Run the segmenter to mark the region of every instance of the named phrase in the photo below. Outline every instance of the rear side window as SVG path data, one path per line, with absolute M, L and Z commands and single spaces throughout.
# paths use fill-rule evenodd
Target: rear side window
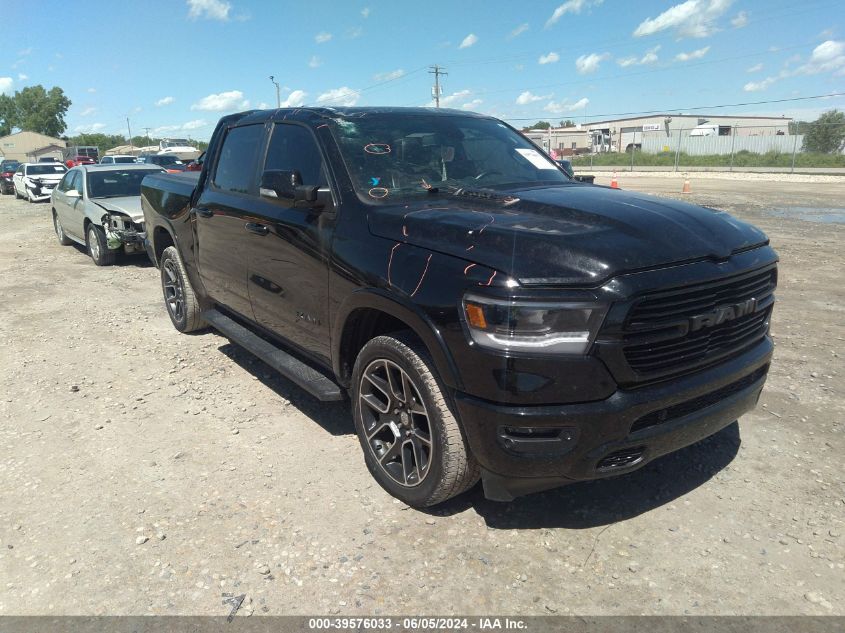
M 213 182 L 216 187 L 227 192 L 244 194 L 253 192 L 256 185 L 256 167 L 264 130 L 261 124 L 233 128 L 229 131 L 223 143 L 218 160 Z
M 266 157 L 264 170 L 274 170 L 297 171 L 301 173 L 303 185 L 320 186 L 325 185 L 322 157 L 316 142 L 309 130 L 300 126 L 288 124 L 276 124 L 274 129 Z

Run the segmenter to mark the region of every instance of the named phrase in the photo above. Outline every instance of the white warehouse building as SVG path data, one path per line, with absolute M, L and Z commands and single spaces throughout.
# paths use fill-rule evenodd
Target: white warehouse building
M 782 117 L 674 114 L 663 114 L 596 121 L 573 127 L 544 130 L 530 130 L 524 133 L 549 153 L 556 156 L 568 156 L 585 153 L 620 152 L 631 151 L 632 147 L 645 152 L 654 153 L 675 151 L 681 142 L 681 150 L 696 153 L 727 153 L 744 149 L 760 152 L 771 151 L 791 151 L 796 140 L 788 134 L 791 118 Z M 743 140 L 713 139 L 704 144 L 698 140 L 711 137 L 737 137 Z M 700 152 L 695 151 L 697 145 L 708 150 Z M 770 137 L 767 139 L 751 139 L 746 137 Z

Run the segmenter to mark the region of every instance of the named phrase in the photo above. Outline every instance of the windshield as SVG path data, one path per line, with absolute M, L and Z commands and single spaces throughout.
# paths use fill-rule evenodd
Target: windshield
M 20 164 L 18 161 L 3 161 L 0 165 L 0 171 L 6 172 L 7 171 L 15 171 Z
M 127 156 L 123 156 L 125 157 L 115 157 L 114 160 L 115 163 L 122 164 L 135 163 L 136 161 L 135 157 Z
M 429 190 L 456 190 L 462 188 L 502 189 L 529 186 L 567 183 L 569 179 L 552 160 L 529 141 L 501 122 L 494 119 L 461 116 L 390 114 L 380 114 L 351 119 L 334 119 L 333 131 L 358 194 L 371 199 L 388 199 L 392 202 L 411 195 L 423 195 Z
M 183 164 L 182 161 L 172 156 L 156 156 L 153 160 L 156 164 L 163 165 L 172 165 L 174 164 L 179 165 Z
M 26 175 L 30 176 L 35 175 L 50 175 L 59 173 L 63 173 L 67 171 L 66 167 L 60 163 L 54 163 L 52 164 L 45 164 L 31 165 L 26 168 Z
M 89 198 L 98 198 L 140 196 L 141 183 L 144 177 L 150 174 L 162 173 L 157 169 L 135 169 L 131 170 L 113 170 L 93 172 L 88 172 L 87 184 Z

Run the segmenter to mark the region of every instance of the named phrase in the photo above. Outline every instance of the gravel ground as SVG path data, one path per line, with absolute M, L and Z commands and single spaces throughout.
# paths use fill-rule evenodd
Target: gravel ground
M 778 345 L 770 379 L 758 409 L 715 436 L 621 478 L 567 487 L 502 504 L 485 501 L 478 487 L 428 514 L 411 509 L 388 497 L 368 475 L 352 427 L 347 404 L 320 404 L 274 375 L 266 366 L 212 332 L 181 336 L 171 326 L 161 301 L 157 270 L 142 258 L 125 259 L 112 268 L 96 268 L 80 248 L 58 246 L 49 219 L 49 206 L 0 197 L 0 562 L 0 614 L 228 614 L 230 596 L 246 596 L 238 614 L 665 614 L 845 614 L 845 475 L 843 471 L 843 357 L 845 290 L 842 285 L 843 226 L 772 217 L 763 212 L 769 206 L 843 207 L 845 184 L 762 183 L 695 180 L 691 200 L 726 209 L 763 226 L 783 258 L 773 331 Z M 638 177 L 635 188 L 679 196 L 677 179 Z

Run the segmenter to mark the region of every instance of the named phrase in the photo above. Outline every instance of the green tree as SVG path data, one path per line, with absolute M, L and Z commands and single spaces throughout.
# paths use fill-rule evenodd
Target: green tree
M 576 123 L 572 120 L 566 119 L 567 120 L 560 121 L 560 127 L 566 128 L 571 127 L 575 127 Z
M 17 117 L 14 99 L 11 97 L 6 95 L 0 94 L 0 136 L 6 136 L 12 132 L 12 128 L 16 126 Z
M 56 137 L 63 133 L 67 126 L 64 117 L 72 102 L 64 94 L 61 88 L 55 86 L 48 91 L 40 85 L 26 87 L 19 91 L 12 97 L 13 105 L 11 116 L 11 127 Z
M 822 114 L 809 128 L 805 133 L 803 146 L 803 150 L 808 152 L 833 153 L 840 151 L 845 144 L 845 113 L 836 110 L 832 110 Z
M 546 121 L 539 121 L 527 128 L 528 129 L 539 129 L 546 130 L 550 128 L 551 128 L 551 123 L 550 123 Z

